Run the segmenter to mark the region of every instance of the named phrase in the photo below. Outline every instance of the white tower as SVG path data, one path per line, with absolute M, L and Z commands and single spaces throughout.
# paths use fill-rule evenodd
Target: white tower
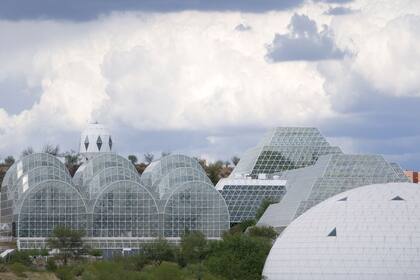
M 104 125 L 94 122 L 96 123 L 90 123 L 82 133 L 80 140 L 80 146 L 79 151 L 81 155 L 83 155 L 84 159 L 87 160 L 91 159 L 99 153 L 111 152 L 113 148 L 113 144 L 111 135 Z

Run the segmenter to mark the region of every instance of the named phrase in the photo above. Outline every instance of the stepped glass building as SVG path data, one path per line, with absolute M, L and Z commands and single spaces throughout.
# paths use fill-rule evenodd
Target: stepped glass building
M 85 160 L 72 179 L 63 163 L 52 155 L 40 153 L 29 155 L 14 163 L 5 176 L 1 191 L 1 221 L 9 235 L 16 237 L 18 249 L 42 248 L 56 226 L 64 226 L 86 232 L 86 241 L 91 247 L 109 251 L 125 248 L 138 249 L 142 243 L 149 242 L 161 237 L 177 243 L 185 231 L 202 231 L 208 239 L 217 239 L 228 229 L 230 224 L 228 208 L 222 196 L 212 185 L 202 168 L 196 160 L 182 155 L 170 155 L 152 163 L 145 171 L 144 176 L 140 177 L 134 165 L 125 158 L 109 151 L 113 147 L 109 143 L 104 152 L 100 151 L 106 142 L 102 141 L 102 145 L 97 146 L 91 154 L 88 147 L 82 151 Z M 111 140 L 109 135 L 98 134 L 98 129 L 93 129 L 94 134 L 87 133 L 89 144 L 98 138 Z M 87 139 L 84 134 L 81 141 Z
M 368 184 L 394 182 L 408 182 L 407 178 L 397 164 L 389 163 L 380 155 L 352 155 L 344 154 L 339 147 L 331 146 L 317 128 L 306 127 L 279 127 L 269 131 L 257 146 L 245 152 L 238 164 L 228 178 L 219 182 L 217 188 L 225 198 L 229 208 L 232 222 L 238 222 L 255 217 L 255 213 L 264 198 L 279 202 L 271 205 L 260 219 L 258 225 L 272 226 L 278 229 L 284 228 L 295 218 L 313 206 L 336 194 L 350 189 Z

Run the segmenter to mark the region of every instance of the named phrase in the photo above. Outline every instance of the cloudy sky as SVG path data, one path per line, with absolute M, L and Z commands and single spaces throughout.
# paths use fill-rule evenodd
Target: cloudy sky
M 77 150 L 80 132 L 88 121 L 98 121 L 107 125 L 112 132 L 117 150 L 123 155 L 136 154 L 140 157 L 146 152 L 172 151 L 213 159 L 228 159 L 254 145 L 268 128 L 278 126 L 318 126 L 330 141 L 349 153 L 378 153 L 408 169 L 420 169 L 420 1 L 402 0 L 299 0 L 269 1 L 131 0 L 109 1 L 91 0 L 53 1 L 2 0 L 0 6 L 0 158 L 11 154 L 17 156 L 27 145 L 39 150 L 45 143 L 60 144 L 61 150 Z

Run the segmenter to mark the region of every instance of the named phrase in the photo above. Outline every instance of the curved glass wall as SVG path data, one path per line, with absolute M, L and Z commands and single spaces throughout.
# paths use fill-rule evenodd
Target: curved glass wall
M 56 226 L 63 226 L 78 230 L 86 230 L 86 208 L 82 197 L 74 187 L 67 183 L 55 180 L 49 180 L 41 183 L 29 190 L 22 198 L 19 208 L 17 231 L 17 238 L 44 238 L 49 237 Z
M 35 186 L 44 181 L 51 180 L 60 180 L 71 184 L 71 178 L 68 173 L 65 169 L 49 166 L 42 166 L 37 168 L 32 169 L 22 175 L 16 183 L 14 188 L 14 193 L 9 193 L 9 198 L 14 200 L 14 201 L 18 200 L 21 195 Z
M 117 237 L 157 237 L 159 232 L 159 218 L 157 205 L 153 197 L 149 191 L 138 183 L 131 181 L 119 181 L 109 185 L 98 198 L 93 209 L 93 214 L 92 237 L 104 237 L 108 238 Z
M 219 238 L 223 232 L 229 229 L 229 212 L 226 204 L 223 198 L 217 190 L 210 184 L 202 182 L 187 182 L 180 185 L 167 199 L 164 210 L 164 237 L 180 237 L 184 232 L 197 230 L 202 232 L 209 238 Z
M 157 161 L 152 163 L 147 167 L 143 173 L 142 177 L 145 176 L 142 180 L 143 185 L 147 187 L 151 187 L 157 183 L 163 176 L 173 169 L 181 167 L 191 167 L 200 170 L 205 173 L 203 169 L 197 160 L 184 155 L 173 154 L 164 157 Z
M 66 171 L 69 176 L 70 176 L 64 164 L 58 159 L 54 156 L 46 153 L 35 153 L 26 156 L 17 161 L 10 167 L 6 173 L 2 183 L 2 189 L 4 185 L 5 186 L 11 186 L 15 185 L 17 181 L 22 175 L 26 173 L 32 169 L 41 167 L 42 166 L 50 166 L 60 168 Z
M 95 199 L 98 194 L 101 193 L 106 186 L 114 182 L 125 180 L 130 180 L 135 181 L 140 183 L 140 177 L 137 172 L 135 173 L 130 169 L 125 168 L 121 167 L 111 167 L 102 170 L 93 177 L 89 182 L 86 189 L 89 199 Z
M 18 194 L 22 192 L 30 184 L 42 181 L 45 178 L 53 179 L 58 177 L 69 178 L 70 176 L 68 171 L 63 163 L 53 155 L 42 153 L 35 153 L 26 156 L 14 163 L 8 170 L 2 183 L 1 196 L 1 222 L 9 228 L 11 235 L 13 218 L 15 202 L 18 198 Z M 52 173 L 56 175 L 46 174 L 49 168 L 55 169 Z M 17 190 L 20 186 L 21 190 Z M 39 169 L 43 167 L 45 169 Z
M 196 181 L 200 181 L 212 184 L 212 183 L 205 173 L 201 170 L 191 167 L 180 167 L 171 170 L 158 181 L 153 188 L 155 190 L 159 193 L 160 199 L 169 193 L 170 193 L 180 184 L 185 182 Z
M 130 169 L 134 172 L 137 173 L 135 166 L 127 159 L 114 153 L 104 153 L 93 158 L 81 166 L 80 171 L 78 170 L 75 175 L 73 181 L 77 186 L 87 186 L 90 180 L 99 172 L 104 169 L 111 167 L 121 167 L 125 168 Z

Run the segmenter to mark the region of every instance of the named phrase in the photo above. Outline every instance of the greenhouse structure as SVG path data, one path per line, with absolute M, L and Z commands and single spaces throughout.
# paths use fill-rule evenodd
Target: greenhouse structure
M 197 160 L 181 155 L 170 155 L 150 164 L 141 178 L 132 162 L 110 151 L 97 154 L 83 163 L 72 178 L 63 163 L 52 155 L 41 153 L 27 155 L 12 165 L 7 172 L 2 184 L 1 195 L 1 221 L 6 232 L 17 240 L 18 249 L 42 248 L 46 246 L 46 240 L 57 225 L 85 231 L 85 242 L 93 248 L 105 250 L 120 250 L 124 248 L 137 249 L 144 243 L 162 237 L 177 243 L 185 231 L 202 231 L 208 239 L 219 239 L 223 232 L 229 229 L 230 221 L 228 209 L 224 199 L 211 183 Z

